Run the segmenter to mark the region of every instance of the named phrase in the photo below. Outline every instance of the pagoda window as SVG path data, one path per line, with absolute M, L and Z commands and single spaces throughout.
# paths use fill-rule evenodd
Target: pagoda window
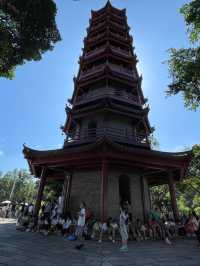
M 97 123 L 96 122 L 92 120 L 92 122 L 91 120 L 88 124 L 88 137 L 92 137 L 92 138 L 96 136 Z
M 130 180 L 129 176 L 125 175 L 121 175 L 119 178 L 119 190 L 120 202 L 122 203 L 128 201 L 130 205 L 131 204 L 131 200 L 130 185 Z

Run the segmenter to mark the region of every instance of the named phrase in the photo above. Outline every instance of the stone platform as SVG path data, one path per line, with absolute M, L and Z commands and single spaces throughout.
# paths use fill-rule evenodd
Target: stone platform
M 134 242 L 129 242 L 129 251 L 126 253 L 120 253 L 119 250 L 120 243 L 113 244 L 109 242 L 104 242 L 100 244 L 95 241 L 85 241 L 85 247 L 79 251 L 73 248 L 77 242 L 70 242 L 58 236 L 49 236 L 45 237 L 37 233 L 20 232 L 15 230 L 14 220 L 4 220 L 0 219 L 0 266 L 81 266 L 79 265 L 93 266 L 156 266 L 160 265 L 165 266 L 200 266 L 200 248 L 197 247 L 195 240 L 178 240 L 171 246 L 167 246 L 163 241 L 146 241 L 138 243 Z

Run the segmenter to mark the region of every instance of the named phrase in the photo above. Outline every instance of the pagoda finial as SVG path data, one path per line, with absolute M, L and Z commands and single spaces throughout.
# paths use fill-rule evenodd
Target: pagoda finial
M 108 0 L 106 4 L 106 6 L 107 8 L 112 6 L 110 0 Z

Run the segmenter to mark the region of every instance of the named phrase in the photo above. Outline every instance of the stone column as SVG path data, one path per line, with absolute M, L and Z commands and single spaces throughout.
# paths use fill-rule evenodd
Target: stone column
M 169 183 L 168 181 L 170 195 L 171 199 L 171 204 L 174 216 L 175 221 L 177 221 L 179 218 L 179 214 L 176 198 L 176 191 L 175 184 L 172 171 L 169 171 L 169 177 L 168 179 Z
M 101 166 L 101 222 L 105 222 L 107 219 L 107 195 L 108 187 L 107 189 L 108 183 L 108 166 L 106 161 L 104 160 L 103 159 Z
M 149 187 L 147 182 L 144 176 L 142 176 L 140 177 L 141 187 L 141 197 L 143 209 L 143 217 L 144 221 L 147 221 L 149 212 L 150 210 L 150 206 L 149 191 Z
M 46 172 L 46 168 L 44 167 L 43 167 L 40 178 L 39 186 L 36 200 L 35 205 L 34 211 L 34 215 L 36 219 L 37 220 L 39 212 L 41 206 L 41 202 L 43 195 L 43 193 L 46 181 L 46 175 L 45 177 Z

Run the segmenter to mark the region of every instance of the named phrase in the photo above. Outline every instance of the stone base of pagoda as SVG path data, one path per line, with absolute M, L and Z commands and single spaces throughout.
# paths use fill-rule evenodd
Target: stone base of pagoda
M 106 220 L 108 217 L 117 218 L 119 217 L 120 207 L 120 203 L 122 199 L 120 195 L 120 186 L 124 186 L 125 190 L 127 185 L 129 181 L 129 188 L 126 189 L 130 191 L 129 199 L 127 198 L 130 202 L 130 207 L 129 211 L 132 215 L 133 219 L 139 218 L 142 220 L 146 219 L 148 213 L 150 209 L 150 203 L 148 187 L 146 180 L 142 177 L 138 175 L 133 172 L 125 172 L 115 167 L 115 170 L 107 169 L 106 172 L 107 176 L 104 176 L 105 179 L 102 186 L 102 170 L 97 170 L 74 172 L 73 175 L 71 187 L 71 195 L 69 204 L 71 209 L 72 213 L 76 215 L 78 210 L 79 210 L 80 202 L 84 201 L 89 209 L 91 209 L 95 217 L 102 220 Z M 126 180 L 124 185 L 123 183 L 123 179 Z

